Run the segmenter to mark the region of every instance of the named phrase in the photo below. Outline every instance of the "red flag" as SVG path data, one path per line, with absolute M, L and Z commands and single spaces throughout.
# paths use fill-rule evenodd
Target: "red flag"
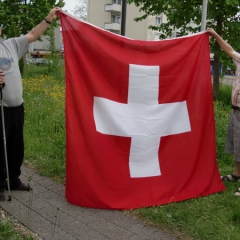
M 204 196 L 224 190 L 225 188 L 221 181 L 216 162 L 214 115 L 210 74 L 209 43 L 208 33 L 203 33 L 181 38 L 159 41 L 145 41 L 133 40 L 102 30 L 87 23 L 82 22 L 64 13 L 60 13 L 64 45 L 66 76 L 66 198 L 70 203 L 86 207 L 112 209 L 130 209 L 163 204 Z

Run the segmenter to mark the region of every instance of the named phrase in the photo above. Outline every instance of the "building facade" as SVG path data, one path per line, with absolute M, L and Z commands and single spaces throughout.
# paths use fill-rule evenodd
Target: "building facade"
M 40 55 L 44 55 L 49 52 L 50 46 L 49 36 L 44 36 L 44 34 L 41 38 L 41 41 L 37 40 L 38 41 L 32 42 L 29 46 L 29 55 L 39 54 L 40 52 Z M 63 46 L 62 36 L 61 31 L 61 27 L 59 26 L 54 29 L 54 36 L 56 51 L 61 52 L 62 52 Z
M 87 21 L 92 24 L 106 30 L 119 34 L 121 34 L 121 13 L 122 11 L 121 0 L 88 0 L 88 6 Z M 139 12 L 139 8 L 134 5 L 136 4 L 128 4 L 127 7 L 126 21 L 125 36 L 132 39 L 141 40 L 158 40 L 161 32 L 154 31 L 148 28 L 151 25 L 158 25 L 162 23 L 166 23 L 167 19 L 165 15 L 149 16 L 144 20 L 138 22 L 134 21 L 135 18 L 143 15 L 143 12 Z

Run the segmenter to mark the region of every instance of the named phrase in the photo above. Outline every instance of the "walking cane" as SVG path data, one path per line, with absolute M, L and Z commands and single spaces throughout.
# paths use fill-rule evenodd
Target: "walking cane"
M 8 201 L 11 201 L 10 187 L 9 176 L 8 164 L 7 153 L 6 140 L 5 125 L 4 116 L 3 99 L 2 88 L 6 85 L 4 84 L 3 83 L 0 87 L 1 103 L 1 107 L 2 123 L 3 140 L 4 146 L 5 162 L 6 167 L 7 179 L 8 195 Z

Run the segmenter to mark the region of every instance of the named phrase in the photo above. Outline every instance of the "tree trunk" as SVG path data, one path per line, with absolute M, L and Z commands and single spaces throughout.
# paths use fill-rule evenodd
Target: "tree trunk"
M 214 54 L 214 68 L 213 85 L 213 99 L 215 100 L 217 97 L 219 93 L 219 85 L 220 67 L 220 57 L 218 55 Z M 219 20 L 217 22 L 217 29 L 220 36 L 222 35 L 222 22 L 223 21 Z M 221 49 L 217 41 L 215 41 L 215 45 L 214 47 L 217 53 L 221 51 L 220 49 Z
M 213 99 L 215 100 L 217 97 L 219 93 L 219 79 L 220 73 L 219 75 L 220 67 L 220 58 L 218 55 L 217 57 L 215 53 L 214 56 L 214 69 L 213 84 Z

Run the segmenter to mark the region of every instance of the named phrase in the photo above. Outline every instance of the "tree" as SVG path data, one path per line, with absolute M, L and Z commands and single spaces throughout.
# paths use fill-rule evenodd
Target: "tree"
M 78 0 L 78 4 L 80 4 L 75 7 L 73 13 L 74 11 L 74 15 L 80 19 L 85 20 L 87 19 L 87 10 L 88 0 Z
M 55 39 L 54 27 L 52 26 L 50 26 L 48 37 L 49 43 L 49 49 L 51 53 L 52 54 L 56 52 Z
M 164 0 L 128 0 L 128 3 L 135 3 L 136 6 L 140 7 L 140 11 L 143 11 L 143 15 L 135 20 L 139 21 L 144 19 L 148 16 L 152 16 L 161 14 L 165 14 L 169 22 L 160 24 L 159 26 L 151 26 L 150 28 L 161 32 L 161 38 L 165 38 L 171 36 L 172 30 L 177 29 L 179 30 L 179 35 L 181 36 L 185 35 L 189 32 L 194 33 L 200 31 L 202 10 L 202 0 L 181 0 L 183 1 L 175 0 L 170 1 Z M 240 51 L 240 26 L 238 12 L 239 12 L 240 0 L 208 0 L 207 28 L 214 28 L 222 38 L 229 42 L 236 51 Z M 218 44 L 212 39 L 211 42 L 211 50 L 214 54 L 214 63 L 213 92 L 214 98 L 216 98 L 219 92 L 219 78 L 220 60 L 222 63 L 225 70 L 227 66 L 232 66 L 232 61 L 220 48 Z M 195 23 L 195 27 L 191 23 Z
M 36 0 L 0 0 L 0 23 L 3 24 L 3 28 L 2 35 L 7 38 L 13 37 L 20 36 L 20 34 L 26 34 L 34 27 L 44 19 L 51 9 L 55 6 L 63 7 L 65 3 L 63 0 L 58 0 L 58 2 L 55 0 L 40 0 L 42 1 Z M 26 57 L 24 56 L 19 62 L 21 73 L 25 71 L 26 67 Z M 57 26 L 56 21 L 50 26 Z M 44 34 L 48 34 L 49 29 Z
M 26 34 L 34 27 L 44 19 L 51 9 L 55 6 L 63 7 L 65 3 L 63 0 L 40 0 L 42 1 L 36 0 L 0 0 L 0 23 L 3 24 L 3 30 L 2 34 L 7 37 L 7 33 L 9 30 L 12 20 L 21 34 Z M 52 24 L 56 26 L 56 22 Z

